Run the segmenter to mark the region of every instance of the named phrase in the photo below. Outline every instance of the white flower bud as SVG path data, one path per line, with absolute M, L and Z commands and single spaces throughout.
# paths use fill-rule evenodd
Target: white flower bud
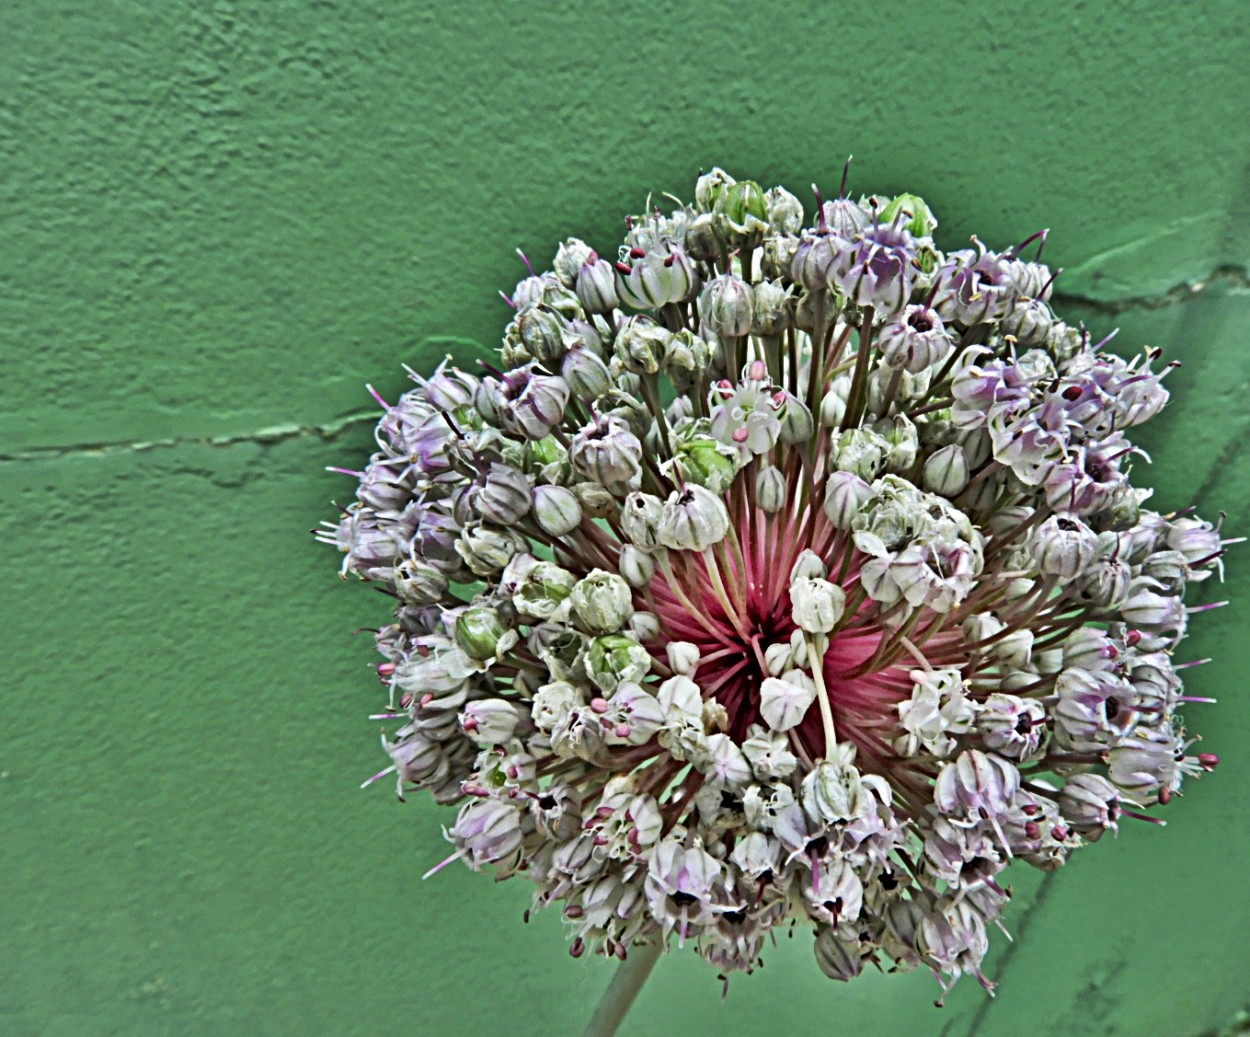
M 646 642 L 658 639 L 661 627 L 658 617 L 651 612 L 641 611 L 633 613 L 627 624 L 627 631 L 639 641 Z
M 958 495 L 967 485 L 969 477 L 967 461 L 963 448 L 957 444 L 951 444 L 936 451 L 926 459 L 923 469 L 922 484 L 927 491 L 949 498 Z
M 612 385 L 610 370 L 604 360 L 589 348 L 574 348 L 567 352 L 562 360 L 561 374 L 573 393 L 578 397 L 584 400 L 592 401 L 609 391 Z
M 591 634 L 606 634 L 616 632 L 634 612 L 631 589 L 624 579 L 617 575 L 596 568 L 575 585 L 569 597 L 572 608 L 583 629 Z
M 789 577 L 791 582 L 799 578 L 812 579 L 816 578 L 823 579 L 828 575 L 828 568 L 820 556 L 810 549 L 804 549 L 798 556 L 791 570 Z
M 781 732 L 790 730 L 800 723 L 815 700 L 817 692 L 814 681 L 804 671 L 792 670 L 781 679 L 773 677 L 765 678 L 760 687 L 760 713 L 771 730 Z
M 585 701 L 577 687 L 567 681 L 555 681 L 542 686 L 538 690 L 531 704 L 531 715 L 536 726 L 541 730 L 550 732 L 574 709 L 585 705 Z
M 762 336 L 776 336 L 785 331 L 791 320 L 790 299 L 792 288 L 783 288 L 779 281 L 760 281 L 753 286 L 753 318 L 751 333 Z
M 765 650 L 765 657 L 766 669 L 771 676 L 778 676 L 794 665 L 795 659 L 794 651 L 789 642 L 769 644 Z
M 801 577 L 791 582 L 790 591 L 793 619 L 798 626 L 809 633 L 827 633 L 833 630 L 844 613 L 846 601 L 845 593 L 840 586 L 823 579 L 810 579 Z
M 570 237 L 559 245 L 553 261 L 553 270 L 562 285 L 569 289 L 574 288 L 579 270 L 595 253 L 586 243 L 575 237 Z
M 855 518 L 872 498 L 874 494 L 872 487 L 855 473 L 847 471 L 836 471 L 831 473 L 826 481 L 824 510 L 833 526 L 841 530 L 849 530 Z
M 698 646 L 690 642 L 678 641 L 671 641 L 665 646 L 670 669 L 676 674 L 692 677 L 696 671 L 700 660 L 700 652 Z
M 1056 576 L 1063 580 L 1070 580 L 1087 568 L 1099 554 L 1100 546 L 1097 534 L 1078 518 L 1071 515 L 1052 515 L 1034 529 L 1029 541 L 1030 552 L 1043 574 Z
M 513 736 L 520 718 L 517 708 L 514 704 L 499 698 L 475 700 L 467 703 L 460 715 L 460 725 L 463 731 L 474 740 L 486 744 L 499 744 L 505 742 Z
M 786 483 L 785 478 L 781 471 L 774 466 L 770 465 L 761 470 L 756 479 L 756 501 L 761 510 L 768 514 L 776 514 L 780 512 L 786 501 Z
M 703 551 L 724 539 L 729 529 L 729 515 L 723 500 L 705 488 L 692 484 L 670 495 L 663 507 L 657 538 L 661 545 L 670 549 Z
M 721 274 L 707 283 L 699 297 L 699 311 L 703 324 L 714 333 L 721 336 L 740 337 L 750 333 L 753 319 L 754 294 L 749 284 L 733 274 Z
M 862 816 L 866 808 L 861 776 L 854 764 L 836 760 L 822 760 L 803 780 L 800 796 L 804 811 L 813 822 L 820 824 L 851 820 Z
M 632 544 L 627 543 L 621 547 L 619 562 L 619 570 L 621 575 L 630 586 L 637 588 L 643 588 L 649 585 L 654 575 L 655 569 L 655 563 L 651 556 L 645 553 Z
M 533 500 L 535 519 L 542 530 L 552 536 L 564 536 L 580 525 L 582 517 L 581 507 L 575 494 L 565 487 L 549 485 L 537 486 L 533 491 Z
M 601 258 L 592 250 L 579 268 L 575 281 L 575 288 L 578 299 L 588 314 L 609 314 L 618 307 L 619 301 L 616 286 L 617 274 L 612 264 Z
M 660 546 L 659 529 L 664 516 L 665 503 L 653 495 L 640 492 L 633 492 L 626 497 L 621 510 L 621 525 L 624 536 L 640 551 L 648 553 Z

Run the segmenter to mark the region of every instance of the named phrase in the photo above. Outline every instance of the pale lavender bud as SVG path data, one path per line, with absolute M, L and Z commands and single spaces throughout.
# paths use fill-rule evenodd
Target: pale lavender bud
M 856 872 L 846 860 L 830 857 L 822 861 L 818 871 L 814 874 L 811 882 L 802 884 L 802 893 L 810 916 L 814 921 L 835 926 L 852 924 L 858 920 L 863 906 L 863 886 Z
M 803 236 L 798 244 L 791 261 L 790 274 L 793 280 L 805 288 L 810 293 L 824 293 L 828 290 L 831 270 L 837 257 L 838 251 L 843 243 L 833 235 Z
M 794 772 L 798 765 L 797 757 L 790 750 L 790 744 L 786 735 L 779 731 L 767 731 L 759 725 L 753 725 L 747 730 L 748 738 L 742 743 L 742 749 L 749 762 L 756 777 L 762 780 L 785 778 Z
M 1008 694 L 993 693 L 976 707 L 975 726 L 985 748 L 1009 759 L 1021 761 L 1030 761 L 1039 750 L 1046 732 L 1047 713 L 1040 703 Z
M 699 311 L 702 323 L 717 335 L 738 337 L 750 334 L 753 318 L 753 294 L 751 286 L 733 274 L 721 274 L 707 283 L 699 297 Z
M 1026 348 L 1043 345 L 1047 341 L 1054 323 L 1054 316 L 1048 304 L 1038 299 L 1020 300 L 1011 312 L 1000 322 L 999 329 L 1003 335 L 1014 337 L 1020 346 Z
M 656 537 L 660 545 L 670 549 L 703 551 L 724 539 L 729 529 L 729 515 L 723 500 L 703 487 L 693 484 L 672 493 L 664 505 Z
M 480 870 L 486 863 L 496 863 L 502 868 L 511 860 L 513 864 L 522 846 L 523 836 L 520 810 L 510 803 L 491 798 L 473 800 L 463 806 L 449 835 L 471 869 Z
M 561 377 L 537 374 L 532 364 L 509 372 L 504 377 L 500 393 L 499 416 L 504 428 L 522 434 L 531 439 L 544 439 L 553 427 L 562 420 L 569 393 L 567 384 Z
M 575 237 L 570 237 L 559 245 L 553 261 L 553 270 L 562 285 L 567 289 L 574 289 L 580 268 L 596 253 L 586 243 Z
M 1070 777 L 1060 794 L 1059 807 L 1064 819 L 1078 833 L 1091 842 L 1097 841 L 1107 829 L 1115 832 L 1120 814 L 1121 793 L 1112 783 L 1100 775 L 1091 772 Z
M 943 814 L 976 817 L 982 810 L 990 817 L 1001 815 L 1007 810 L 1020 785 L 1020 775 L 1014 764 L 993 753 L 988 754 L 977 750 L 965 750 L 952 762 L 942 767 L 935 784 L 934 802 Z
M 609 744 L 643 745 L 659 731 L 664 722 L 665 716 L 664 710 L 653 694 L 634 681 L 621 681 L 609 699 L 595 698 L 589 702 L 590 709 L 600 717 L 600 724 L 604 727 L 605 741 Z
M 614 494 L 623 494 L 636 489 L 641 481 L 642 444 L 626 423 L 617 417 L 604 415 L 573 436 L 569 450 L 569 458 L 573 465 Z
M 497 463 L 491 463 L 489 474 L 474 501 L 475 508 L 481 517 L 499 525 L 507 526 L 514 525 L 530 511 L 532 500 L 531 486 L 525 475 L 513 466 Z
M 915 374 L 941 363 L 949 356 L 953 348 L 953 343 L 936 311 L 925 306 L 913 305 L 905 308 L 899 318 L 884 325 L 877 337 L 876 344 L 888 366 Z
M 825 497 L 824 510 L 832 525 L 839 530 L 849 530 L 855 518 L 872 498 L 874 494 L 872 487 L 863 479 L 853 472 L 840 470 L 829 474 L 825 484 Z
M 631 267 L 619 266 L 616 273 L 616 291 L 622 301 L 633 309 L 656 310 L 666 305 L 686 300 L 698 284 L 698 274 L 692 262 L 683 250 L 669 246 L 668 253 L 652 252 L 636 258 Z
M 449 412 L 470 405 L 480 383 L 479 379 L 456 368 L 447 371 L 449 357 L 439 365 L 434 375 L 425 382 L 425 395 L 427 400 L 440 411 Z
M 1097 534 L 1078 518 L 1070 515 L 1052 515 L 1034 529 L 1029 539 L 1029 551 L 1043 574 L 1056 576 L 1063 580 L 1070 580 L 1087 568 L 1099 554 L 1100 547 Z
M 743 752 L 727 734 L 715 733 L 708 736 L 706 749 L 697 762 L 697 769 L 705 775 L 706 782 L 713 788 L 740 788 L 752 778 L 752 770 Z
M 599 257 L 596 252 L 590 251 L 579 267 L 575 279 L 575 286 L 577 297 L 588 314 L 610 314 L 619 304 L 617 289 L 617 272 L 610 263 Z
M 466 704 L 459 716 L 461 729 L 475 741 L 486 744 L 499 744 L 508 741 L 516 731 L 521 716 L 515 704 L 499 698 L 473 700 Z

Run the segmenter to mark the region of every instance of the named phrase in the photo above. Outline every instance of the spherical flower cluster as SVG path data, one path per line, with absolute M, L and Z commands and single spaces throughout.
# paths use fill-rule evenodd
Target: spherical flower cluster
M 1051 871 L 1076 850 L 1179 794 L 1184 780 L 1217 764 L 1181 726 L 1182 684 L 1175 653 L 1190 620 L 1184 589 L 1218 571 L 1224 543 L 1217 528 L 1189 514 L 1148 511 L 1149 492 L 1130 486 L 1131 429 L 1157 414 L 1168 397 L 1153 349 L 1127 362 L 1055 317 L 1048 304 L 1053 276 L 1026 248 L 938 250 L 931 211 L 916 195 L 821 202 L 811 227 L 796 196 L 715 171 L 698 179 L 693 205 L 633 218 L 615 262 L 574 238 L 558 246 L 552 269 L 517 284 L 498 366 L 468 373 L 446 362 L 385 410 L 354 504 L 320 536 L 346 553 L 342 570 L 378 584 L 396 599 L 394 620 L 376 633 L 393 730 L 382 738 L 401 792 L 419 788 L 460 809 L 446 836 L 465 865 L 534 882 L 534 907 L 559 906 L 574 953 L 625 954 L 637 942 L 693 947 L 720 971 L 752 970 L 776 928 L 810 924 L 820 969 L 848 981 L 866 967 L 929 967 L 946 988 L 965 972 L 979 978 L 989 932 L 1010 896 L 1001 872 L 1015 861 Z

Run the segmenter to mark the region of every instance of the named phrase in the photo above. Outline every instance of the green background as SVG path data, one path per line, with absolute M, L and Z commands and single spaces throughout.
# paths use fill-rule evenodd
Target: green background
M 814 179 L 831 190 L 850 152 L 855 190 L 922 192 L 942 219 L 939 241 L 955 248 L 973 232 L 999 248 L 1049 225 L 1048 261 L 1062 267 L 1060 311 L 1132 351 L 1148 341 L 1185 365 L 1167 380 L 1177 399 L 1146 435 L 1160 510 L 1192 504 L 1250 530 L 1247 382 L 1250 47 L 1241 3 L 759 4 L 685 2 L 453 3 L 138 0 L 10 1 L 0 8 L 0 539 L 6 560 L 0 612 L 6 667 L 0 711 L 0 1035 L 574 1035 L 611 971 L 602 961 L 569 959 L 556 917 L 520 923 L 529 888 L 449 868 L 425 883 L 419 876 L 446 852 L 438 809 L 357 784 L 379 766 L 368 635 L 350 636 L 386 613 L 378 595 L 336 579 L 337 556 L 306 535 L 352 487 L 323 466 L 363 462 L 373 419 L 366 380 L 390 399 L 405 387 L 401 361 L 425 369 L 457 339 L 494 344 L 508 315 L 496 294 L 522 275 L 515 246 L 545 262 L 567 233 L 607 249 L 650 190 L 689 197 L 697 169 L 713 165 L 803 194 Z M 1250 996 L 1250 904 L 1244 891 L 1250 702 L 1243 692 L 1250 565 L 1239 550 L 1224 585 L 1204 584 L 1196 600 L 1233 599 L 1232 607 L 1199 618 L 1184 657 L 1216 656 L 1190 686 L 1222 700 L 1189 718 L 1226 762 L 1171 809 L 1166 830 L 1137 824 L 1079 856 L 1050 882 L 1023 874 L 989 967 L 1004 983 L 993 1003 L 967 981 L 940 1012 L 925 973 L 832 984 L 817 973 L 806 932 L 769 953 L 762 973 L 735 979 L 725 1004 L 713 973 L 688 952 L 663 959 L 623 1033 L 1191 1036 L 1227 1025 Z

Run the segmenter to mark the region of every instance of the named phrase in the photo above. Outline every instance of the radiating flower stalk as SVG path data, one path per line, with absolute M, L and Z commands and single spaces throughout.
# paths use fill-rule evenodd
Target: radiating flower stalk
M 820 201 L 811 227 L 796 196 L 714 171 L 698 179 L 693 204 L 634 217 L 615 261 L 572 237 L 558 247 L 552 269 L 517 284 L 498 365 L 465 372 L 448 361 L 385 409 L 354 503 L 321 537 L 346 552 L 343 571 L 377 583 L 396 599 L 394 621 L 376 633 L 392 731 L 382 737 L 401 793 L 416 788 L 460 809 L 446 836 L 465 865 L 534 882 L 534 907 L 561 911 L 574 954 L 627 956 L 633 946 L 692 947 L 723 974 L 753 970 L 776 931 L 810 926 L 819 968 L 840 981 L 877 969 L 930 968 L 946 990 L 965 972 L 992 989 L 980 965 L 1009 894 L 1001 872 L 1015 860 L 1049 871 L 1128 817 L 1145 819 L 1216 762 L 1181 725 L 1185 696 L 1175 652 L 1188 627 L 1185 587 L 1219 572 L 1227 539 L 1196 515 L 1147 510 L 1149 492 L 1128 483 L 1136 449 L 1126 435 L 1168 400 L 1155 348 L 1125 362 L 1056 317 L 1047 303 L 1055 276 L 1040 261 L 1044 232 L 1002 252 L 981 244 L 945 254 L 932 241 L 936 221 L 920 197 L 864 198 Z

